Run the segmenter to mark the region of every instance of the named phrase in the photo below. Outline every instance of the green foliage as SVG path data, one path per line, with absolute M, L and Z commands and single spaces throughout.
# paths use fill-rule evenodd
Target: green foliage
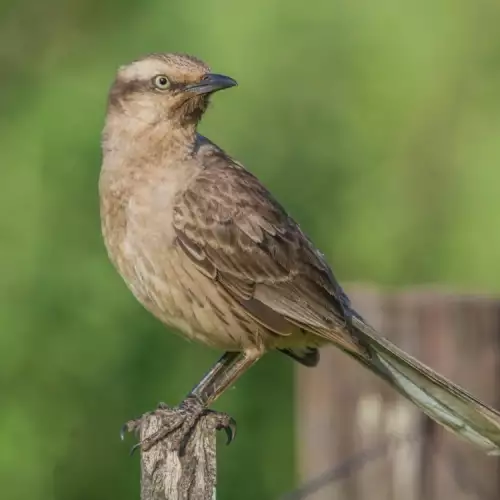
M 107 90 L 117 66 L 147 52 L 176 50 L 194 53 L 239 81 L 240 87 L 218 95 L 202 127 L 204 132 L 261 177 L 326 254 L 342 280 L 364 280 L 393 286 L 437 282 L 494 292 L 500 291 L 500 196 L 500 38 L 498 30 L 500 4 L 486 0 L 341 1 L 256 0 L 244 3 L 227 0 L 45 0 L 1 1 L 0 6 L 1 77 L 0 150 L 2 155 L 0 325 L 0 483 L 3 497 L 10 500 L 138 499 L 138 464 L 118 438 L 121 423 L 163 401 L 177 403 L 219 354 L 171 335 L 136 303 L 107 260 L 100 236 L 97 189 L 100 162 L 99 139 Z M 292 363 L 272 354 L 256 366 L 217 405 L 239 420 L 239 435 L 232 448 L 220 448 L 220 499 L 273 499 L 295 486 L 294 457 Z

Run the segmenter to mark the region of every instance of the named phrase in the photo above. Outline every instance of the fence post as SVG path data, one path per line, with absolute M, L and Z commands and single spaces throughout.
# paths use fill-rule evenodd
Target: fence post
M 216 500 L 216 437 L 218 421 L 215 413 L 207 413 L 199 419 L 189 434 L 180 450 L 171 445 L 179 440 L 176 430 L 146 451 L 141 451 L 141 500 Z M 162 410 L 143 418 L 138 429 L 141 441 L 149 437 L 165 425 L 171 425 L 175 415 L 167 410 Z M 129 430 L 134 426 L 129 423 Z
M 403 493 L 407 500 L 422 498 L 428 499 L 453 498 L 457 500 L 500 498 L 500 460 L 490 457 L 445 431 L 385 384 L 333 346 L 322 349 L 322 360 L 316 370 L 299 367 L 297 371 L 297 409 L 300 467 L 305 485 L 299 490 L 310 492 L 306 500 L 398 500 Z M 499 407 L 500 341 L 500 300 L 486 296 L 456 293 L 436 288 L 420 288 L 390 292 L 363 286 L 348 286 L 347 290 L 356 309 L 376 328 L 397 345 L 493 406 Z M 345 461 L 352 464 L 352 456 L 357 467 L 346 466 Z M 374 457 L 371 450 L 382 450 Z

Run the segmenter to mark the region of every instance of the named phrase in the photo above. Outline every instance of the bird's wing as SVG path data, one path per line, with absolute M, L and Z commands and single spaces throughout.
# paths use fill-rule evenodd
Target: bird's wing
M 294 326 L 316 334 L 351 352 L 360 352 L 361 348 L 345 326 L 349 302 L 323 257 L 281 206 L 255 177 L 220 151 L 215 150 L 204 157 L 205 168 L 178 197 L 174 211 L 174 225 L 178 244 L 201 272 L 220 283 L 244 309 L 262 324 L 279 335 L 289 335 Z

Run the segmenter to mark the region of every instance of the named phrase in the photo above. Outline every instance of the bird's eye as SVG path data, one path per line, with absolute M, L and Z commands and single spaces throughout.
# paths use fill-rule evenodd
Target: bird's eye
M 153 83 L 155 87 L 161 90 L 165 90 L 169 88 L 170 86 L 170 82 L 167 76 L 163 75 L 158 75 L 153 79 Z

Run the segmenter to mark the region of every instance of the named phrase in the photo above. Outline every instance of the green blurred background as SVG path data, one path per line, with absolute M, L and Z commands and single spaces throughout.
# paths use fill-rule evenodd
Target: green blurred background
M 82 500 L 137 499 L 139 494 L 139 459 L 127 457 L 132 440 L 121 444 L 118 431 L 124 421 L 154 407 L 159 400 L 177 404 L 219 354 L 170 334 L 135 301 L 107 260 L 100 234 L 97 187 L 100 159 L 99 139 L 108 88 L 118 66 L 150 51 L 184 51 L 205 59 L 215 70 L 237 78 L 240 87 L 217 95 L 201 130 L 260 176 L 326 254 L 340 279 L 396 286 L 439 282 L 461 289 L 500 293 L 500 2 L 492 0 L 308 0 L 255 0 L 247 3 L 230 0 L 3 0 L 0 4 L 0 152 L 2 172 L 0 194 L 1 261 L 0 342 L 0 497 L 10 500 Z M 239 435 L 233 446 L 219 449 L 219 499 L 274 499 L 296 486 L 293 396 L 293 364 L 282 356 L 270 355 L 249 372 L 217 405 L 239 421 Z

